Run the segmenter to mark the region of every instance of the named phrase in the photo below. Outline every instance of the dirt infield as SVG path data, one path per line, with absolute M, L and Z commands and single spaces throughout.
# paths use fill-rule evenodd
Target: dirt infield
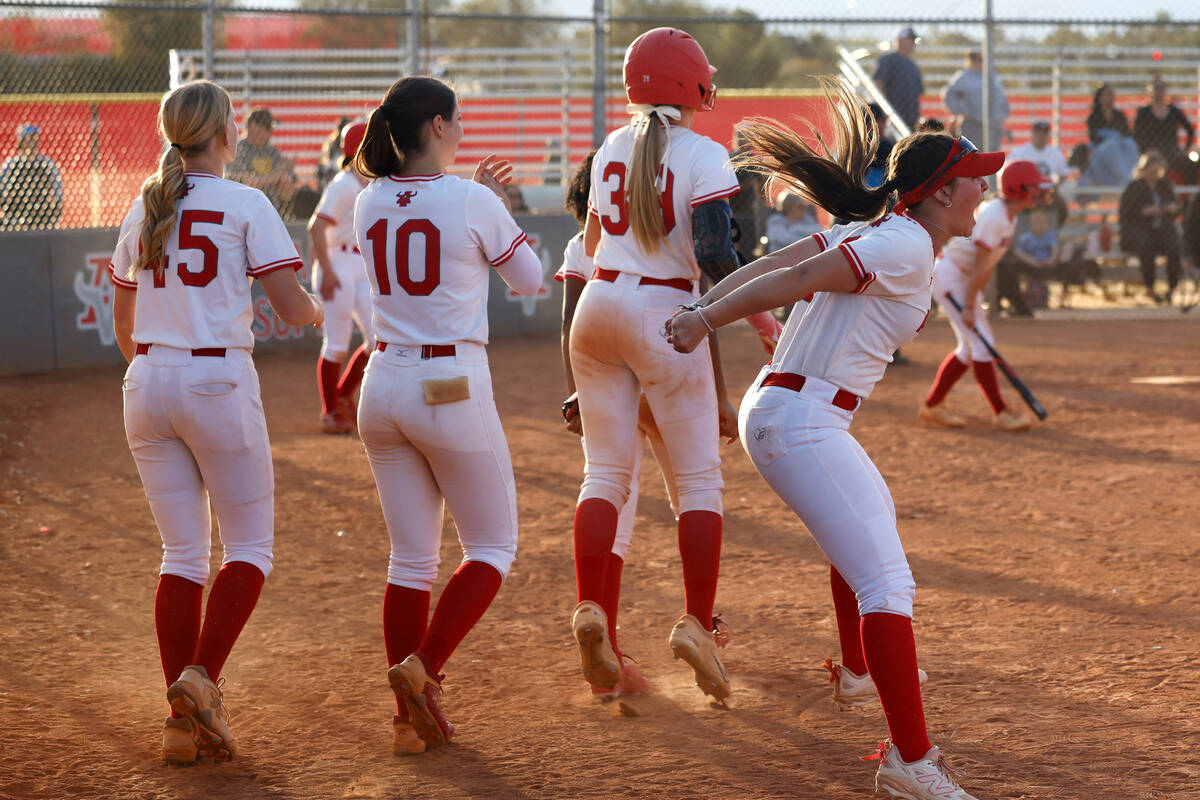
M 731 619 L 736 638 L 724 655 L 736 691 L 727 710 L 712 708 L 665 646 L 668 630 L 682 607 L 682 583 L 673 524 L 651 459 L 621 609 L 622 643 L 653 682 L 653 693 L 632 702 L 639 716 L 618 718 L 589 700 L 567 625 L 574 598 L 570 527 L 582 463 L 578 440 L 560 429 L 557 342 L 501 341 L 490 348 L 496 392 L 516 467 L 522 539 L 517 562 L 495 605 L 448 664 L 445 705 L 459 732 L 450 747 L 405 760 L 390 755 L 391 703 L 379 621 L 388 548 L 373 483 L 358 441 L 318 435 L 312 357 L 289 355 L 259 359 L 278 483 L 276 569 L 226 669 L 226 695 L 244 756 L 235 762 L 168 769 L 158 760 L 165 696 L 151 619 L 160 545 L 122 431 L 118 369 L 0 380 L 0 559 L 0 798 L 548 798 L 804 798 L 838 800 L 871 796 L 873 767 L 857 759 L 887 734 L 879 708 L 838 713 L 821 662 L 838 653 L 826 563 L 804 529 L 761 481 L 738 446 L 726 447 L 726 544 L 717 606 Z M 852 427 L 891 485 L 918 588 L 916 628 L 931 735 L 967 773 L 966 787 L 985 798 L 1196 798 L 1200 771 L 1193 753 L 1200 734 L 1200 385 L 1131 384 L 1139 376 L 1200 375 L 1200 323 L 1178 315 L 1169 320 L 1092 323 L 1000 322 L 999 342 L 1051 414 L 1047 422 L 1022 435 L 992 431 L 979 390 L 965 382 L 949 400 L 971 423 L 959 432 L 918 428 L 914 409 L 953 337 L 937 322 L 906 352 L 914 364 L 891 369 Z M 731 394 L 739 396 L 762 359 L 749 329 L 724 337 Z M 442 581 L 459 559 L 452 526 L 447 522 Z

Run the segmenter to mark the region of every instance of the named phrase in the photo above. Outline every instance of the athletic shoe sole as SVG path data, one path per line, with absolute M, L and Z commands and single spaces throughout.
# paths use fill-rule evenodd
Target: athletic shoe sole
M 423 690 L 423 686 L 416 686 L 412 675 L 399 664 L 389 668 L 388 677 L 393 691 L 404 701 L 407 708 L 410 722 L 420 738 L 429 746 L 436 747 L 446 745 L 447 739 L 435 716 L 428 707 L 428 699 Z
M 728 677 L 719 661 L 713 657 L 711 665 L 704 656 L 699 645 L 689 636 L 685 636 L 681 641 L 673 639 L 670 644 L 674 657 L 685 661 L 694 671 L 696 684 L 705 694 L 714 697 L 717 701 L 722 702 L 731 695 Z
M 581 668 L 586 681 L 594 687 L 609 690 L 613 689 L 619 681 L 621 673 L 620 666 L 611 647 L 605 627 L 599 618 L 575 619 L 573 626 L 573 635 L 580 648 Z M 577 611 L 576 617 L 584 616 Z
M 201 704 L 186 685 L 176 681 L 168 688 L 167 697 L 172 710 L 192 721 L 197 749 L 199 753 L 208 755 L 216 761 L 230 761 L 236 756 L 236 748 L 229 731 L 215 719 L 212 709 L 200 709 Z

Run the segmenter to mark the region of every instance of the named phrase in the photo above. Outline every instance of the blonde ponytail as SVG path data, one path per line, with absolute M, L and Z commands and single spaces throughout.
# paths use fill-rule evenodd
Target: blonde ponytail
M 651 114 L 643 121 L 638 121 L 639 129 L 634 145 L 629 171 L 627 193 L 631 225 L 637 242 L 646 253 L 656 253 L 666 232 L 664 227 L 660 193 L 657 186 L 658 175 L 662 160 L 667 135 L 666 120 L 657 114 Z
M 141 228 L 139 253 L 128 277 L 132 281 L 145 268 L 163 270 L 166 244 L 176 224 L 176 203 L 183 195 L 186 185 L 183 155 L 205 151 L 212 139 L 223 131 L 233 110 L 230 96 L 215 83 L 201 80 L 185 84 L 165 95 L 160 105 L 158 123 L 160 133 L 169 144 L 161 157 L 157 173 L 149 177 L 143 185 L 141 195 L 145 213 Z

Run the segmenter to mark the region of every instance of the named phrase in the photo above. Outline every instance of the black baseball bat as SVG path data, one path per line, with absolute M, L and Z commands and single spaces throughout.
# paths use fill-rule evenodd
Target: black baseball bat
M 992 344 L 979 332 L 978 328 L 972 325 L 972 330 L 990 353 L 1002 372 L 1019 394 L 1040 420 L 1045 420 L 1049 415 L 1030 390 L 1011 368 Z M 962 305 L 948 292 L 946 296 L 953 307 L 961 314 L 963 310 Z

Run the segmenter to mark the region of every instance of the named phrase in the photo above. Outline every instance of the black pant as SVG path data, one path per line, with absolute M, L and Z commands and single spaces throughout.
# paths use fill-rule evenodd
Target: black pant
M 1165 255 L 1167 259 L 1166 273 L 1169 290 L 1173 291 L 1178 284 L 1181 272 L 1181 260 L 1179 239 L 1173 228 L 1144 236 L 1135 253 L 1144 282 L 1148 290 L 1153 294 L 1155 278 L 1155 260 L 1157 255 Z
M 1099 280 L 1099 268 L 1094 259 L 1089 259 L 1079 256 L 1067 261 L 1062 261 L 1050 267 L 1033 267 L 1021 261 L 1010 253 L 1002 257 L 996 268 L 998 297 L 1008 300 L 1014 314 L 1027 317 L 1031 312 L 1025 301 L 1020 279 L 1026 277 L 1042 281 L 1059 281 L 1066 287 L 1073 285 L 1082 285 L 1085 280 Z

